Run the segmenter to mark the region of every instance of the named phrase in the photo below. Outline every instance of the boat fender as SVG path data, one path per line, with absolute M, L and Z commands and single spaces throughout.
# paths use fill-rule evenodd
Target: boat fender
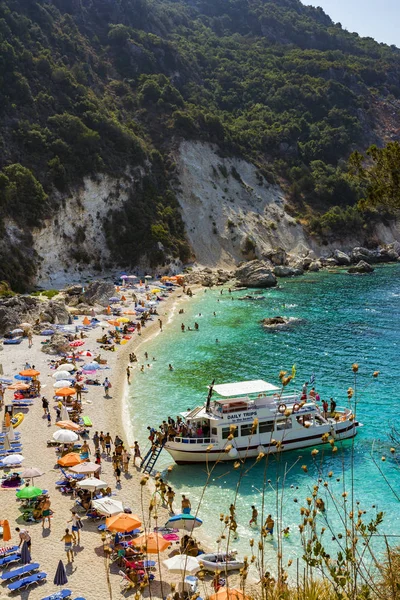
M 238 452 L 236 448 L 231 448 L 228 453 L 229 457 L 232 458 L 236 458 L 238 456 Z
M 294 403 L 293 408 L 293 412 L 298 412 L 300 409 L 301 408 L 299 403 L 295 402 L 297 403 Z
M 279 413 L 284 414 L 287 408 L 286 404 L 283 404 L 283 403 L 278 406 L 278 412 L 281 412 Z
M 334 439 L 336 439 L 336 432 L 334 424 L 331 424 L 330 428 L 331 434 Z

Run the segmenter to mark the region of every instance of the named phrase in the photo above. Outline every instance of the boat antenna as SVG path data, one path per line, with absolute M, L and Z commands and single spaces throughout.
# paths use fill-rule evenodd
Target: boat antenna
M 213 380 L 210 386 L 209 385 L 209 390 L 206 403 L 206 412 L 209 412 L 211 399 L 213 393 L 213 389 L 215 381 L 215 379 L 213 379 Z

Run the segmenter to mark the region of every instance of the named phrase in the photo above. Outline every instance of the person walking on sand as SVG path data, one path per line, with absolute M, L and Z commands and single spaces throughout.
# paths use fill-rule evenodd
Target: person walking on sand
M 116 479 L 116 485 L 120 485 L 121 483 L 121 470 L 118 462 L 117 464 L 114 472 Z
M 111 451 L 111 447 L 112 439 L 108 431 L 104 438 L 105 445 L 105 449 L 108 456 L 109 456 Z
M 49 411 L 49 402 L 43 395 L 42 400 L 42 406 L 44 413 L 44 415 L 47 415 Z
M 65 551 L 67 555 L 68 563 L 73 562 L 74 562 L 74 560 L 72 548 L 72 542 L 74 541 L 73 536 L 70 532 L 68 528 L 66 528 L 64 536 L 60 539 L 65 542 L 64 543 Z
M 163 328 L 163 323 L 161 319 L 158 319 L 160 331 L 161 330 L 162 332 Z
M 51 502 L 49 496 L 46 494 L 42 503 L 41 510 L 42 508 L 42 527 L 44 530 L 46 519 L 48 520 L 48 528 L 51 529 L 51 523 L 50 519 L 51 513 L 51 508 L 50 510 Z
M 122 461 L 124 473 L 128 473 L 129 463 L 130 456 L 126 449 L 124 448 L 122 452 Z
M 174 513 L 173 508 L 173 502 L 175 497 L 175 493 L 171 487 L 172 486 L 168 486 L 168 488 L 166 494 L 168 506 L 171 513 Z
M 80 518 L 77 514 L 75 510 L 76 509 L 71 509 L 72 514 L 72 518 L 68 521 L 68 523 L 72 523 L 72 535 L 74 543 L 78 543 L 79 546 L 80 544 Z
M 255 506 L 253 505 L 251 506 L 252 510 L 252 514 L 251 518 L 249 522 L 249 525 L 251 525 L 254 523 L 256 526 L 257 524 L 258 512 Z
M 105 437 L 103 433 L 103 431 L 101 431 L 99 436 L 99 440 L 102 450 L 103 454 L 105 451 Z
M 128 365 L 126 370 L 127 380 L 128 384 L 130 384 L 131 372 L 131 367 L 129 366 Z
M 137 457 L 141 462 L 142 459 L 139 445 L 137 441 L 135 441 L 134 444 L 134 465 L 136 466 Z
M 111 383 L 108 378 L 109 377 L 106 377 L 103 383 L 103 385 L 105 392 L 105 398 L 110 398 L 109 394 L 109 390 L 112 386 L 111 387 Z
M 49 412 L 47 412 L 47 418 L 48 426 L 51 426 L 51 413 Z
M 28 346 L 30 349 L 33 345 L 33 337 L 32 332 L 33 331 L 29 330 L 28 335 Z
M 98 431 L 96 431 L 93 437 L 93 439 L 95 450 L 96 452 L 99 448 L 100 440 L 99 436 Z
M 189 499 L 184 495 L 182 495 L 182 499 L 181 503 L 182 513 L 185 514 L 190 514 L 191 510 L 191 504 Z

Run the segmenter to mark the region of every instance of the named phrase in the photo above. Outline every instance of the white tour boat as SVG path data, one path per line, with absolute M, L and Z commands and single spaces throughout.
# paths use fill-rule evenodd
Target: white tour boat
M 191 434 L 189 438 L 181 435 L 170 436 L 164 446 L 177 464 L 184 464 L 243 459 L 258 456 L 260 452 L 273 453 L 280 451 L 294 450 L 326 443 L 328 437 L 338 441 L 354 437 L 357 432 L 358 424 L 351 409 L 339 407 L 335 409 L 335 415 L 325 415 L 313 398 L 307 397 L 304 401 L 299 394 L 281 394 L 281 388 L 262 380 L 253 380 L 212 386 L 205 404 L 181 414 Z

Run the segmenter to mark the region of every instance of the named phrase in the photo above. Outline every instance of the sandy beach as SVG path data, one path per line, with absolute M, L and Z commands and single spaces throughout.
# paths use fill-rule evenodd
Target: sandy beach
M 69 521 L 74 501 L 70 495 L 64 495 L 55 488 L 55 481 L 60 479 L 60 470 L 56 468 L 57 456 L 54 447 L 47 447 L 47 442 L 56 430 L 53 394 L 53 372 L 49 366 L 50 356 L 40 351 L 43 337 L 34 335 L 32 348 L 28 348 L 28 340 L 24 339 L 20 345 L 6 346 L 0 356 L 5 377 L 12 377 L 22 370 L 26 362 L 40 371 L 41 391 L 49 400 L 52 422 L 50 427 L 43 412 L 40 397 L 34 400 L 34 405 L 28 410 L 24 409 L 25 419 L 15 431 L 21 434 L 23 446 L 22 453 L 25 458 L 22 468 L 36 467 L 44 471 L 44 475 L 34 480 L 33 484 L 49 491 L 53 514 L 51 520 L 51 529 L 42 527 L 41 523 L 25 523 L 21 517 L 20 502 L 16 501 L 15 490 L 1 489 L 1 518 L 10 520 L 12 539 L 10 543 L 18 543 L 19 539 L 15 527 L 27 528 L 32 539 L 32 560 L 40 564 L 40 569 L 47 573 L 47 582 L 23 592 L 20 597 L 35 600 L 42 598 L 56 591 L 53 580 L 60 558 L 67 564 L 62 539 L 66 527 L 71 527 Z M 138 352 L 143 344 L 149 342 L 153 336 L 161 334 L 158 317 L 162 319 L 164 328 L 168 326 L 179 302 L 190 301 L 179 287 L 157 306 L 158 316 L 144 327 L 140 336 L 135 332 L 128 344 L 118 347 L 117 352 L 102 352 L 102 358 L 107 359 L 107 369 L 100 371 L 99 378 L 102 382 L 107 375 L 111 382 L 110 398 L 106 400 L 103 386 L 88 386 L 89 391 L 82 396 L 83 414 L 89 416 L 93 423 L 90 434 L 89 443 L 93 460 L 94 446 L 92 437 L 95 430 L 109 432 L 112 438 L 117 434 L 130 446 L 133 439 L 128 440 L 123 422 L 123 401 L 127 386 L 126 369 L 131 351 Z M 63 587 L 73 590 L 72 598 L 82 596 L 89 600 L 121 597 L 118 563 L 110 564 L 105 557 L 101 535 L 98 530 L 99 522 L 83 518 L 84 526 L 81 532 L 81 545 L 74 546 L 74 562 L 65 566 L 69 583 Z M 116 488 L 111 459 L 102 455 L 100 478 L 108 483 L 113 490 L 113 496 L 138 515 L 147 530 L 164 525 L 169 515 L 166 509 L 159 507 L 153 508 L 150 519 L 149 506 L 154 484 L 140 485 L 143 475 L 133 465 L 133 457 L 130 462 L 128 475 L 122 475 L 120 488 Z M 82 349 L 92 351 L 96 357 L 100 348 L 95 338 L 101 337 L 101 326 L 89 331 Z M 170 591 L 170 587 L 164 583 L 161 591 L 159 571 L 155 575 L 155 582 L 151 584 L 151 594 L 155 597 L 165 597 Z M 162 554 L 162 559 L 168 558 L 176 547 L 174 541 L 172 547 Z M 0 597 L 8 597 L 8 589 L 3 582 Z M 179 576 L 167 575 L 168 582 L 179 580 Z M 5 401 L 11 400 L 13 392 L 6 390 Z M 132 372 L 131 385 L 135 385 L 135 368 Z M 149 593 L 147 587 L 143 592 L 144 597 Z M 75 323 L 82 323 L 83 316 Z

